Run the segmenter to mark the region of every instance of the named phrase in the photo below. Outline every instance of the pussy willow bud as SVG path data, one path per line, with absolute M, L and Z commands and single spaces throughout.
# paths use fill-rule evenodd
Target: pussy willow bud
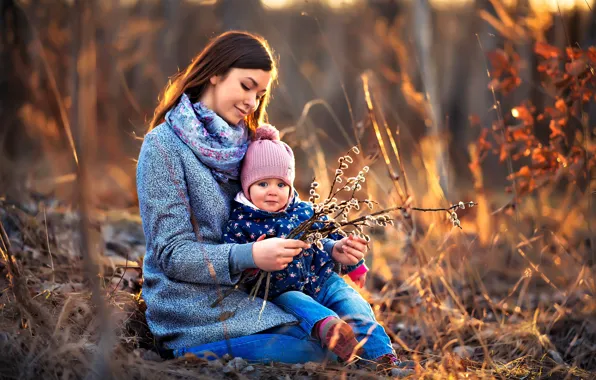
M 451 219 L 453 220 L 457 220 L 458 218 L 457 214 L 455 212 L 451 212 Z
M 310 189 L 310 195 L 314 196 L 316 193 L 317 192 L 313 189 Z
M 355 154 L 359 154 L 360 152 L 359 148 L 355 146 L 352 148 L 352 150 Z
M 353 159 L 349 156 L 345 156 L 345 161 L 351 164 L 352 162 L 353 164 Z
M 343 170 L 339 169 L 337 169 L 335 173 L 336 176 L 340 176 L 343 175 Z
M 317 182 L 312 182 L 311 185 L 311 187 L 316 189 L 317 188 L 319 187 L 319 183 Z
M 468 204 L 469 209 L 470 208 L 474 207 L 474 202 L 470 201 Z
M 321 241 L 317 241 L 316 243 L 316 247 L 320 250 L 324 250 L 322 249 L 324 248 L 322 243 Z
M 369 172 L 369 168 L 368 166 L 364 166 L 362 169 L 362 170 L 364 173 L 368 173 Z
M 460 209 L 465 209 L 465 205 L 463 201 L 460 201 L 458 205 Z
M 349 167 L 346 163 L 342 163 L 340 167 L 342 169 L 347 169 Z

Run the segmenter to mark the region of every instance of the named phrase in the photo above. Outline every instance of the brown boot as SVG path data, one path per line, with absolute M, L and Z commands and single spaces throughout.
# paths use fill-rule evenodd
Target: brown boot
M 333 320 L 328 321 L 323 328 L 320 335 L 320 339 L 324 347 L 326 347 L 331 351 L 338 356 L 341 361 L 345 362 L 349 362 L 354 356 L 358 354 L 360 350 L 356 353 L 356 348 L 359 342 L 356 340 L 355 335 L 350 325 L 344 321 L 338 318 L 333 318 Z

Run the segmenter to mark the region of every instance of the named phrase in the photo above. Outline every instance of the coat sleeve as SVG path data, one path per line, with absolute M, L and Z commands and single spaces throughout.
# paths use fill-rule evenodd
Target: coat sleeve
M 201 241 L 201 237 L 196 235 L 191 220 L 191 210 L 183 165 L 180 156 L 174 151 L 165 149 L 164 145 L 156 135 L 148 134 L 145 139 L 141 149 L 137 169 L 137 186 L 140 211 L 147 244 L 147 255 L 152 259 L 167 277 L 180 281 L 194 283 L 232 285 L 239 280 L 240 274 L 230 274 L 230 256 L 233 250 L 235 255 L 252 250 L 252 244 L 223 244 L 211 241 Z M 199 232 L 200 226 L 196 226 Z

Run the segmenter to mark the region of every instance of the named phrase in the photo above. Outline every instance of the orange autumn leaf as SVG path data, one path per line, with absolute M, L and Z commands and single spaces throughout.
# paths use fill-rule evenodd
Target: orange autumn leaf
M 589 60 L 592 64 L 596 64 L 596 47 L 594 46 L 590 46 L 587 51 L 587 56 Z
M 522 167 L 516 172 L 511 174 L 506 178 L 510 179 L 523 177 L 530 178 L 532 175 L 530 168 L 527 165 Z
M 500 149 L 499 160 L 500 162 L 504 162 L 506 160 L 508 155 L 508 151 L 506 147 L 507 144 L 501 144 Z
M 561 50 L 549 44 L 542 42 L 537 42 L 535 45 L 534 49 L 535 53 L 543 57 L 548 59 L 553 58 L 558 58 L 561 54 Z
M 549 127 L 552 131 L 549 137 L 549 138 L 553 139 L 559 137 L 559 136 L 565 138 L 565 135 L 559 124 L 555 120 L 551 120 L 549 124 Z
M 500 49 L 496 49 L 487 54 L 492 68 L 491 72 L 492 76 L 497 77 L 501 75 L 504 71 L 508 71 L 510 65 L 509 60 L 509 56 L 504 50 Z
M 531 111 L 525 105 L 521 105 L 516 107 L 512 109 L 512 113 L 516 118 L 521 120 L 523 121 L 525 126 L 530 126 L 534 124 L 534 118 Z
M 573 47 L 566 47 L 566 53 L 569 59 L 573 60 L 577 60 L 581 58 L 583 54 L 582 50 L 578 48 Z
M 555 104 L 555 108 L 560 112 L 564 115 L 567 111 L 567 106 L 564 100 L 560 98 L 556 100 Z M 550 108 L 549 106 L 548 108 Z

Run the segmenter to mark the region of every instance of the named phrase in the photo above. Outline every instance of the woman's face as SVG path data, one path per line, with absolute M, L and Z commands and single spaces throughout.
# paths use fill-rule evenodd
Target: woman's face
M 234 125 L 237 124 L 247 116 L 253 113 L 259 105 L 260 101 L 268 89 L 271 81 L 271 73 L 260 69 L 241 69 L 233 68 L 224 76 L 215 76 L 210 79 L 210 85 L 202 96 L 201 101 L 208 107 L 229 123 Z

